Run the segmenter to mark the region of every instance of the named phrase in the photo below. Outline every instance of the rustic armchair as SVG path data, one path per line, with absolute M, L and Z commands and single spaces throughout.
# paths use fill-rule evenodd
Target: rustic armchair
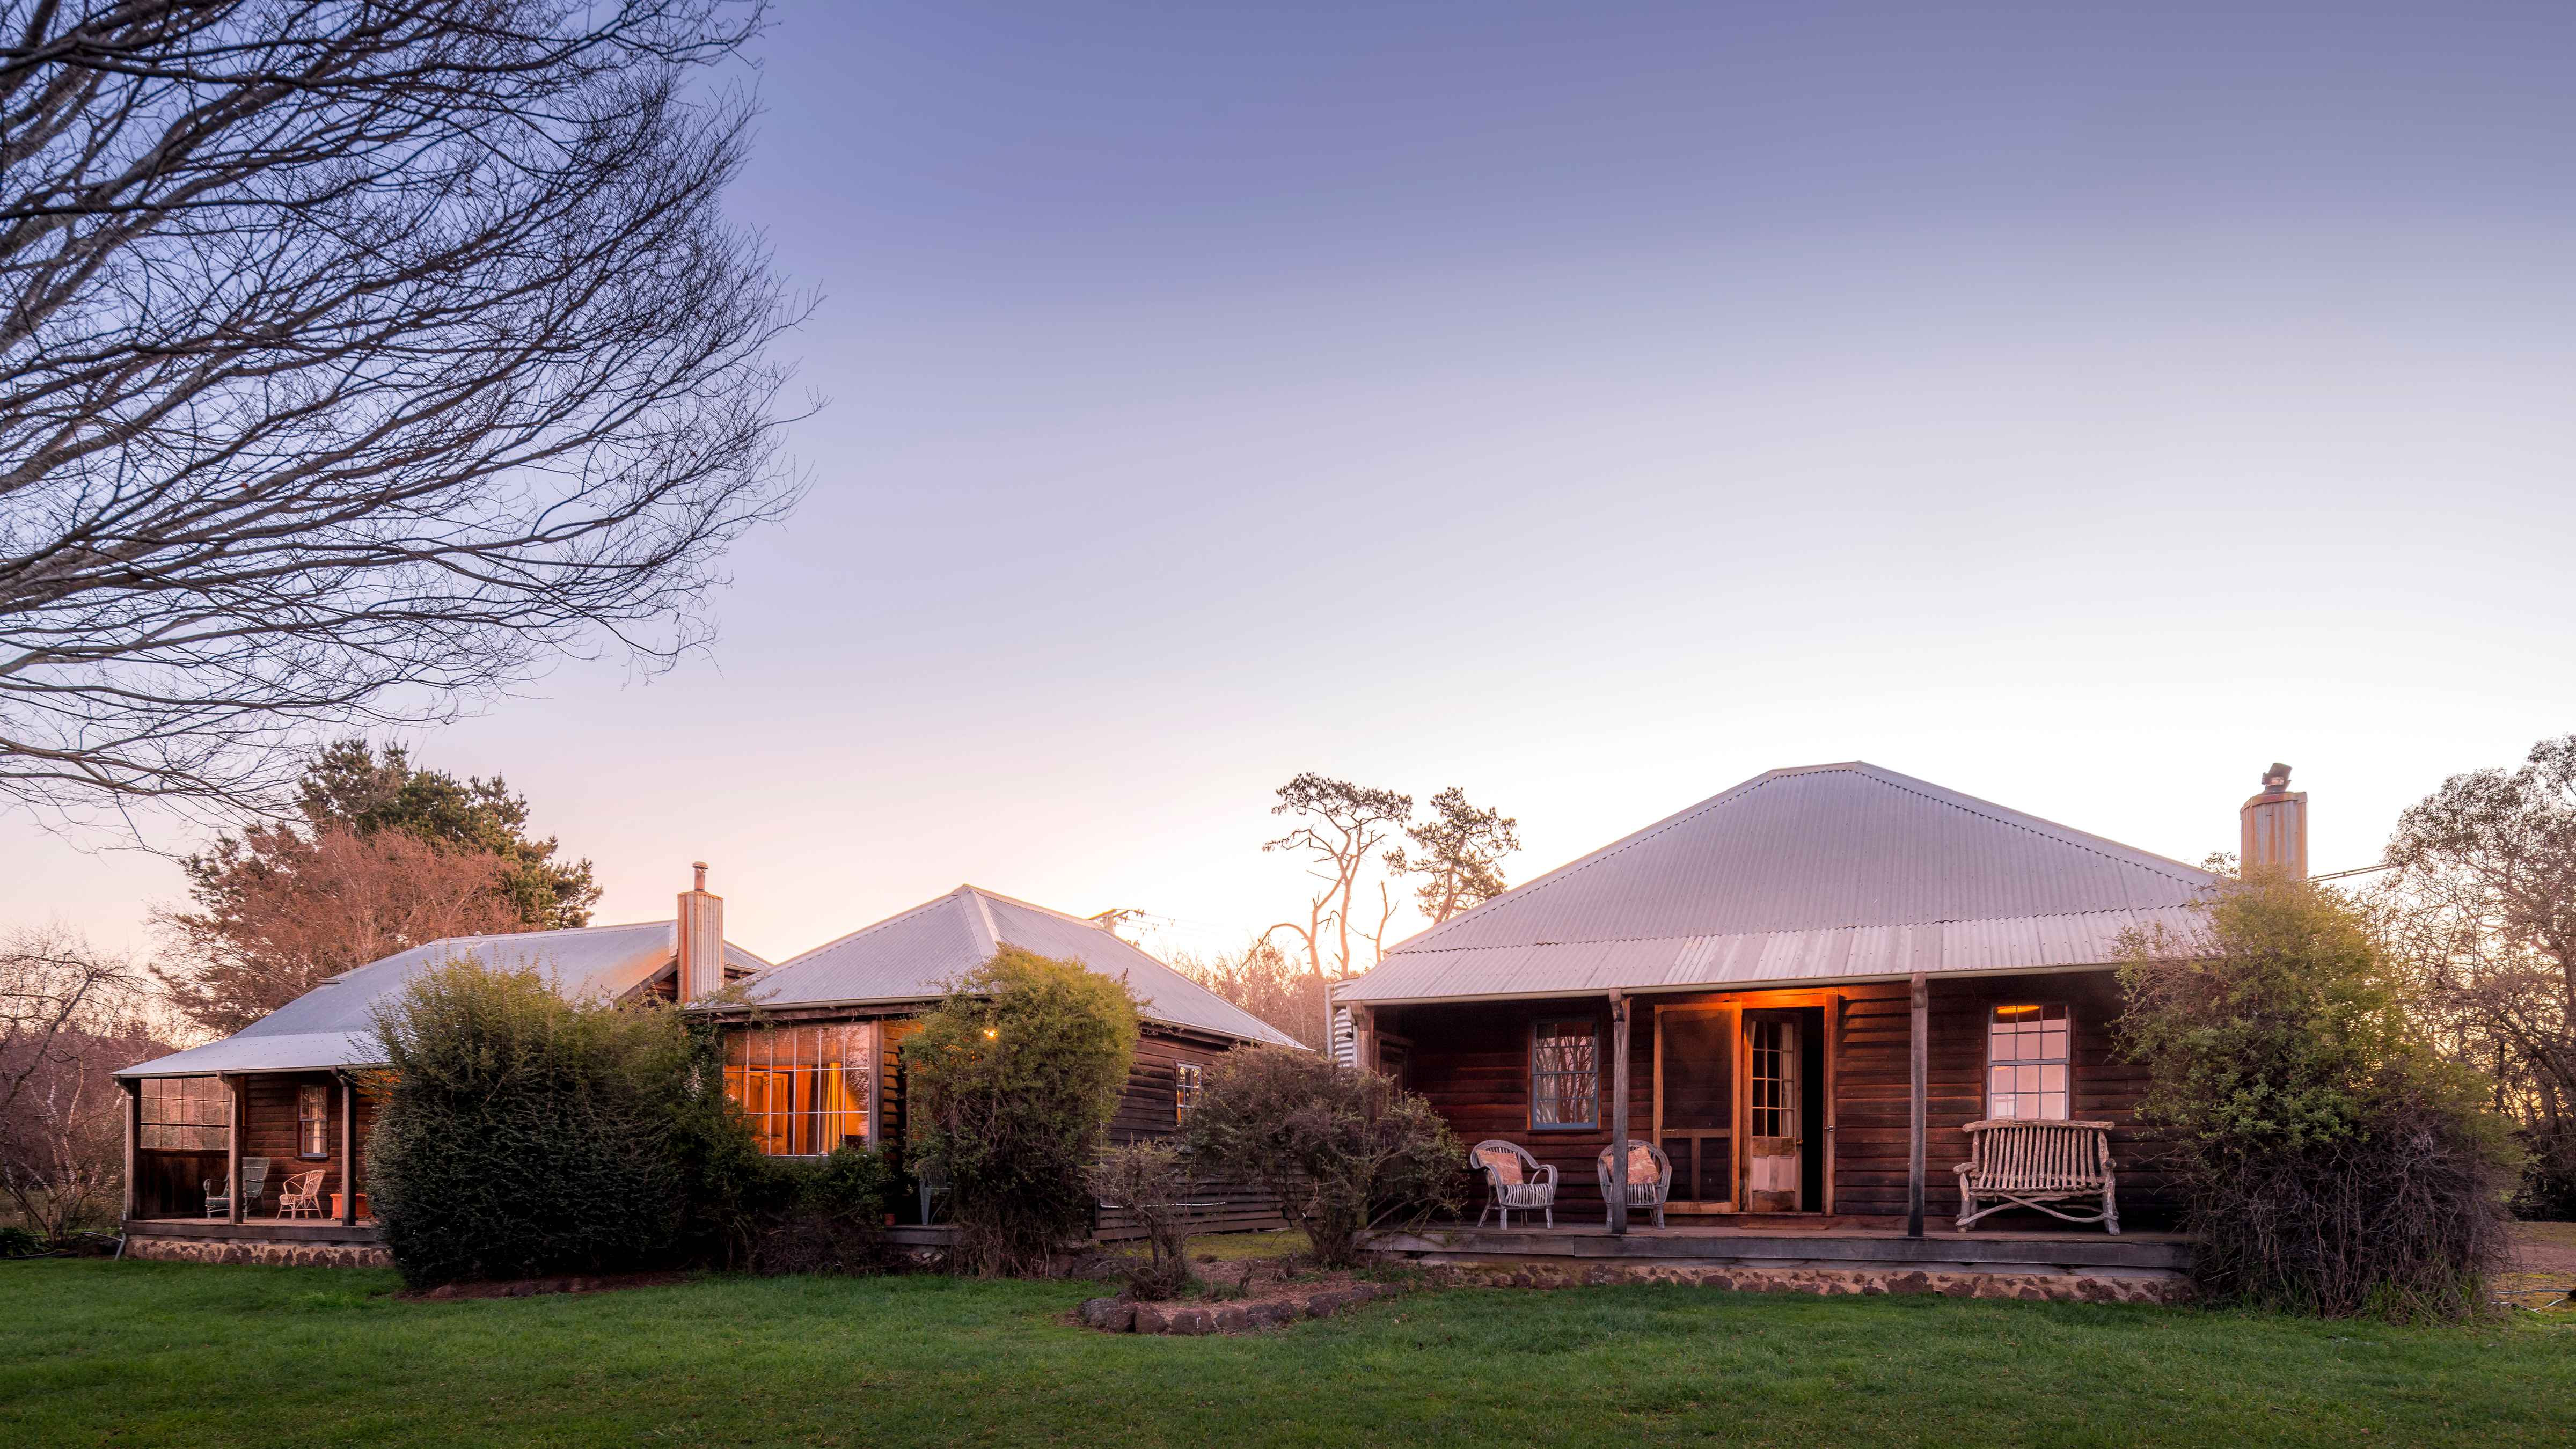
M 240 1170 L 245 1216 L 263 1198 L 270 1163 L 267 1157 L 243 1157 Z M 211 1218 L 229 1216 L 233 1186 L 228 1180 L 219 1189 L 215 1180 L 205 1179 L 201 1184 L 206 1194 L 206 1217 Z
M 322 1217 L 321 1188 L 326 1172 L 317 1169 L 291 1176 L 282 1183 L 278 1216 L 283 1217 L 299 1217 L 308 1213 L 317 1217 Z
M 1629 1209 L 1651 1209 L 1655 1227 L 1664 1227 L 1664 1211 L 1672 1175 L 1670 1159 L 1660 1148 L 1645 1142 L 1631 1141 L 1625 1178 L 1625 1199 Z M 1612 1200 L 1615 1166 L 1614 1149 L 1605 1145 L 1597 1158 L 1597 1171 L 1605 1205 Z
M 1541 1211 L 1546 1226 L 1553 1229 L 1552 1207 L 1559 1176 L 1556 1166 L 1539 1164 L 1527 1150 L 1509 1141 L 1490 1140 L 1477 1144 L 1470 1154 L 1471 1164 L 1485 1177 L 1490 1192 L 1477 1226 L 1499 1210 L 1501 1227 L 1509 1228 L 1511 1211 Z
M 2027 1207 L 2078 1224 L 2102 1223 L 2111 1235 L 2119 1234 L 2114 1166 L 2108 1141 L 2113 1124 L 2105 1121 L 1987 1119 L 1966 1124 L 1972 1160 L 1957 1166 L 1962 1201 L 1955 1227 L 1965 1233 L 1978 1219 L 2014 1206 Z M 2097 1199 L 2100 1207 L 2092 1213 L 2062 1211 L 2046 1204 Z

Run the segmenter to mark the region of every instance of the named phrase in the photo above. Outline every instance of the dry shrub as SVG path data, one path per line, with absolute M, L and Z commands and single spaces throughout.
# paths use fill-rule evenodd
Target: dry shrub
M 1131 1210 L 1146 1230 L 1149 1256 L 1145 1263 L 1131 1266 L 1126 1273 L 1135 1297 L 1157 1301 L 1177 1297 L 1190 1286 L 1192 1275 L 1186 1252 L 1190 1209 L 1183 1206 L 1190 1184 L 1182 1153 L 1167 1143 L 1139 1142 L 1112 1149 L 1091 1165 L 1085 1178 L 1101 1202 Z
M 1388 1218 L 1454 1207 L 1454 1187 L 1464 1173 L 1464 1153 L 1453 1134 L 1429 1103 L 1380 1074 L 1340 1068 L 1315 1054 L 1271 1045 L 1231 1051 L 1210 1069 L 1200 1100 L 1191 1113 L 1189 1138 L 1204 1162 L 1243 1173 L 1278 1195 L 1285 1217 L 1306 1232 L 1318 1261 L 1329 1268 L 1353 1265 L 1360 1234 Z

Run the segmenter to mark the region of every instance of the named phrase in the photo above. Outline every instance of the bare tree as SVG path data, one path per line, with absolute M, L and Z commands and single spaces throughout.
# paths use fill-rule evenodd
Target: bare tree
M 149 798 L 195 805 L 273 805 L 317 729 L 441 720 L 524 677 L 552 654 L 612 641 L 650 669 L 705 639 L 701 605 L 724 545 L 795 498 L 775 463 L 777 369 L 764 354 L 793 320 L 760 246 L 719 214 L 720 195 L 744 159 L 750 104 L 691 87 L 755 31 L 758 8 L 719 0 L 322 0 L 0 0 L 0 799 L 73 810 Z
M 1520 848 L 1515 820 L 1469 803 L 1460 787 L 1452 786 L 1432 797 L 1433 818 L 1406 827 L 1412 853 L 1400 847 L 1386 857 L 1388 868 L 1398 875 L 1417 874 L 1425 877 L 1414 893 L 1418 907 L 1433 926 L 1504 892 L 1508 887 L 1499 862 Z
M 2445 1051 L 2494 1075 L 2497 1107 L 2511 1113 L 2529 1129 L 2541 1172 L 2576 1185 L 2576 735 L 2538 742 L 2517 770 L 2486 769 L 2457 775 L 2402 814 L 2386 853 L 2393 870 L 2374 895 L 2391 945 L 2410 970 Z
M 1220 997 L 1295 1040 L 1319 1048 L 1323 1040 L 1315 1032 L 1330 1010 L 1324 978 L 1301 967 L 1268 938 L 1256 938 L 1237 954 L 1208 957 L 1185 951 L 1172 956 L 1172 966 Z
M 1301 938 L 1311 971 L 1320 983 L 1326 976 L 1325 940 L 1332 940 L 1332 979 L 1346 979 L 1360 969 L 1354 954 L 1355 902 L 1363 878 L 1378 861 L 1378 846 L 1410 817 L 1412 797 L 1303 772 L 1277 791 L 1279 802 L 1270 813 L 1293 816 L 1299 823 L 1287 834 L 1264 845 L 1265 852 L 1298 851 L 1308 857 L 1309 875 L 1321 884 L 1308 900 L 1306 922 L 1282 921 L 1264 931 L 1263 940 L 1285 930 Z M 1375 925 L 1358 930 L 1359 940 L 1372 944 L 1371 965 L 1382 952 L 1383 936 L 1396 908 L 1383 879 L 1379 882 Z M 1322 1040 L 1330 1041 L 1329 1001 L 1323 1007 Z
M 140 976 L 128 962 L 98 952 L 60 930 L 26 930 L 0 940 L 0 1189 L 31 1229 L 50 1240 L 59 1239 L 102 1208 L 122 1182 L 121 1094 L 111 1074 L 151 1055 L 156 1047 L 141 1017 Z
M 220 1034 L 238 1031 L 339 973 L 441 937 L 517 931 L 528 928 L 502 886 L 508 862 L 492 852 L 446 848 L 397 829 L 363 833 L 334 823 L 305 832 L 289 826 L 254 826 L 232 841 L 228 868 L 206 880 L 195 912 L 158 914 L 166 941 L 155 972 L 175 1009 L 200 1028 Z

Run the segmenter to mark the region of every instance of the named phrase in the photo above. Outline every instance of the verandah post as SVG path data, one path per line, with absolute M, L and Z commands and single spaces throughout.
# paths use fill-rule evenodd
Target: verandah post
M 1613 1235 L 1624 1235 L 1628 1227 L 1629 1085 L 1630 1002 L 1622 992 L 1610 992 L 1612 1019 L 1612 1136 L 1613 1164 L 1610 1176 L 1608 1227 Z
M 353 1077 L 344 1072 L 340 1076 L 341 1116 L 339 1142 L 341 1161 L 341 1203 L 340 1220 L 343 1227 L 352 1226 L 356 1223 L 358 1190 L 356 1148 L 354 1125 L 356 1097 Z
M 1928 979 L 1926 973 L 1916 972 L 1910 978 L 1910 1054 L 1908 1194 L 1908 1237 L 1923 1237 L 1925 1206 L 1926 1149 L 1928 1072 Z
M 142 1088 L 142 1079 L 129 1078 L 120 1083 L 126 1094 L 124 1117 L 124 1174 L 122 1218 L 131 1221 L 139 1216 L 140 1200 L 138 1179 Z
M 220 1078 L 229 1089 L 228 1099 L 227 1172 L 228 1222 L 238 1225 L 244 1221 L 245 1215 L 241 1179 L 243 1156 L 246 1080 L 240 1077 Z

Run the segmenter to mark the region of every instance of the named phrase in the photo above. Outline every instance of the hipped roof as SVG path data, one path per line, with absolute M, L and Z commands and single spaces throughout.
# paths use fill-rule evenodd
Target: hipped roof
M 444 938 L 339 974 L 231 1037 L 123 1069 L 118 1077 L 155 1077 L 379 1066 L 386 1057 L 372 1025 L 374 1011 L 427 971 L 469 958 L 496 969 L 534 969 L 567 998 L 616 1000 L 673 964 L 677 951 L 676 922 L 661 921 L 574 929 Z M 770 963 L 728 941 L 723 948 L 727 968 L 758 972 Z
M 1007 945 L 1041 956 L 1077 962 L 1093 972 L 1124 979 L 1140 1003 L 1140 1014 L 1148 1021 L 1247 1041 L 1295 1046 L 1294 1040 L 1093 922 L 966 884 L 953 891 L 788 960 L 744 982 L 750 1000 L 762 1007 L 889 1005 L 934 1001 L 946 995 L 949 983 L 986 962 Z
M 2194 867 L 1859 761 L 1769 771 L 1398 944 L 1373 970 L 1336 992 L 1350 1004 L 1782 985 L 2109 964 L 2126 929 L 2162 925 L 2180 932 L 2217 877 Z

